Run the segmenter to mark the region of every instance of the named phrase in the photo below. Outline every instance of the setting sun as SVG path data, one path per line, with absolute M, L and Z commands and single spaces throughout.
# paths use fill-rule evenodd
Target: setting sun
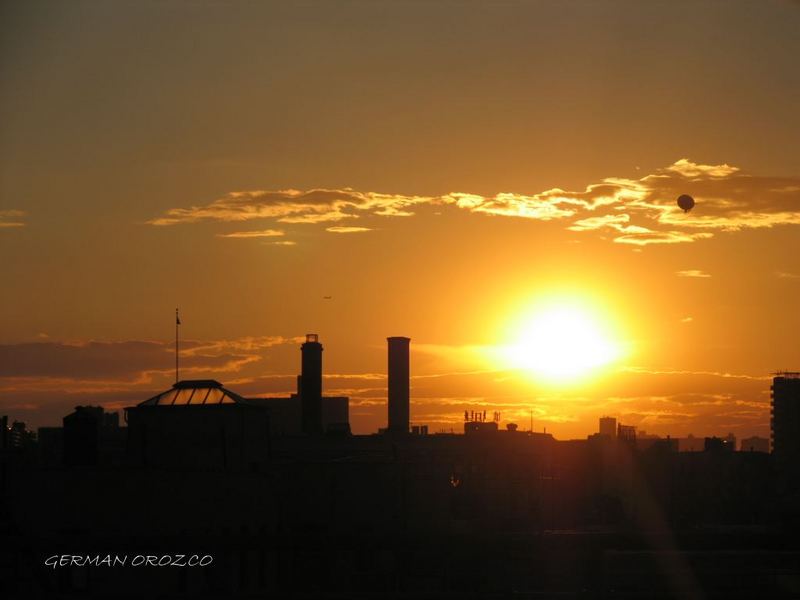
M 566 304 L 556 304 L 542 307 L 523 319 L 518 328 L 519 338 L 505 349 L 504 359 L 516 368 L 529 370 L 536 377 L 552 381 L 580 378 L 600 367 L 607 365 L 621 356 L 620 344 L 613 339 L 607 330 L 591 312 L 578 305 Z

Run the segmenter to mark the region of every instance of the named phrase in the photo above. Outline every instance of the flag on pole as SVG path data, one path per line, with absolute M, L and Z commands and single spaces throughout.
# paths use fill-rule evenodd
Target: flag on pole
M 175 329 L 175 382 L 177 383 L 179 380 L 179 326 L 181 323 L 179 316 L 179 310 L 180 309 L 176 308 L 175 315 L 176 320 Z

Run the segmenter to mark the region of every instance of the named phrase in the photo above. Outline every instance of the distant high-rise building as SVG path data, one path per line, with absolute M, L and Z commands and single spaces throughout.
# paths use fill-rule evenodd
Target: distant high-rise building
M 775 374 L 771 388 L 771 445 L 776 461 L 782 468 L 796 470 L 800 469 L 800 372 L 781 372 Z
M 428 425 L 413 425 L 411 428 L 412 435 L 428 435 Z
M 17 421 L 15 419 L 8 431 L 8 447 L 19 449 L 28 448 L 34 439 L 34 434 L 32 431 L 28 430 L 25 422 Z
M 636 443 L 636 430 L 635 426 L 631 426 L 627 425 L 619 424 L 617 428 L 617 438 L 625 442 L 635 445 Z
M 617 422 L 615 417 L 604 416 L 599 418 L 599 431 L 600 435 L 604 435 L 610 438 L 615 438 L 616 436 Z
M 769 453 L 769 439 L 757 436 L 742 439 L 740 449 L 743 452 L 758 452 Z
M 394 434 L 405 434 L 409 433 L 410 407 L 410 383 L 409 352 L 410 338 L 404 337 L 388 337 L 388 432 Z
M 322 420 L 322 358 L 323 346 L 319 343 L 317 334 L 307 334 L 305 343 L 301 346 L 302 361 L 301 366 L 301 383 L 299 391 L 301 398 L 303 432 L 307 434 L 319 434 L 323 433 Z

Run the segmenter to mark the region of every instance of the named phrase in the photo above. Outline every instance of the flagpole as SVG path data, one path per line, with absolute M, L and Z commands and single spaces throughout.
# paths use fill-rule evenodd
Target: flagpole
M 175 383 L 178 383 L 179 379 L 179 327 L 180 323 L 179 314 L 179 310 L 180 309 L 176 308 L 175 313 L 176 317 L 175 326 Z

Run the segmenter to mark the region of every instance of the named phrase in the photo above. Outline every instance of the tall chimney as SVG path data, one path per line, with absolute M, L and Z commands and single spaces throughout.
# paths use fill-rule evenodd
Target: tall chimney
M 396 434 L 407 434 L 409 430 L 409 350 L 410 338 L 404 337 L 388 337 L 388 432 Z
M 306 342 L 301 345 L 302 362 L 299 391 L 301 400 L 302 418 L 302 431 L 307 434 L 319 434 L 323 432 L 321 407 L 322 399 L 322 355 L 323 347 L 318 341 L 318 334 L 306 334 Z

